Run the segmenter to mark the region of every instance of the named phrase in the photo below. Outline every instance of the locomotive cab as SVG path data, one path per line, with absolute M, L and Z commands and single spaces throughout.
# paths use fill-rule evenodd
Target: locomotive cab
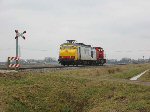
M 99 47 L 95 47 L 97 54 L 97 60 L 99 64 L 104 65 L 102 64 L 106 63 L 106 60 L 104 56 L 104 52 L 103 48 Z

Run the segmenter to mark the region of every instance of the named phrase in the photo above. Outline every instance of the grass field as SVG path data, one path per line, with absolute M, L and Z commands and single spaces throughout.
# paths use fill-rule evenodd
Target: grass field
M 0 74 L 0 111 L 3 112 L 150 112 L 150 85 L 142 85 L 139 83 L 130 82 L 128 79 L 149 68 L 150 68 L 150 64 L 142 64 L 140 65 L 134 65 L 114 66 L 110 66 L 90 68 L 84 68 L 72 70 L 62 70 L 45 72 L 41 71 L 37 72 L 24 72 L 4 74 Z M 149 72 L 138 80 L 149 82 Z

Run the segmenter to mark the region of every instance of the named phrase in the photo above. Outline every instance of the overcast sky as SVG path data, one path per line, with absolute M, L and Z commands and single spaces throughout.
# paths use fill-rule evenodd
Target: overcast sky
M 21 50 L 21 57 L 25 59 L 28 58 L 32 58 L 41 59 L 45 57 L 53 57 L 58 58 L 59 50 L 59 45 L 66 41 L 68 39 L 74 39 L 80 42 L 94 46 L 99 46 L 103 47 L 106 53 L 106 57 L 109 59 L 120 59 L 126 57 L 137 59 L 142 57 L 149 58 L 150 56 L 150 0 L 0 0 L 0 61 L 6 61 L 8 56 L 15 56 L 15 34 L 14 30 L 17 29 L 21 32 L 25 30 L 27 31 L 26 35 L 26 41 L 19 37 L 19 42 Z

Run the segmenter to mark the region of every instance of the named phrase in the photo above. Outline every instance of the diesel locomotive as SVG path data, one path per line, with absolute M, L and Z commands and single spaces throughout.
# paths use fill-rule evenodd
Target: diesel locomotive
M 70 65 L 74 65 L 72 66 L 77 65 L 75 66 L 82 65 L 102 65 L 106 63 L 106 60 L 104 56 L 104 52 L 103 48 L 99 47 L 93 47 L 90 45 L 86 45 L 83 43 L 78 43 L 74 40 L 67 40 L 67 42 L 60 45 L 59 55 L 59 59 L 58 60 L 60 64 L 65 66 L 65 65 L 69 66 Z

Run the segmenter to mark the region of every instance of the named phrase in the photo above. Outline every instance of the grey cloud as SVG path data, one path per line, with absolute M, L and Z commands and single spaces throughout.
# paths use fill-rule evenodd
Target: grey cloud
M 46 55 L 54 57 L 58 57 L 58 53 L 59 45 L 67 39 L 75 39 L 79 42 L 83 42 L 95 46 L 102 46 L 106 51 L 108 58 L 120 58 L 126 56 L 130 57 L 131 55 L 135 58 L 139 57 L 144 54 L 138 52 L 137 56 L 132 52 L 125 54 L 114 52 L 112 51 L 122 50 L 126 50 L 145 49 L 150 48 L 148 41 L 150 36 L 149 32 L 150 26 L 149 22 L 150 18 L 150 7 L 149 9 L 150 1 L 148 0 L 142 0 L 144 1 L 136 0 L 128 0 L 124 1 L 116 0 L 14 0 L 16 1 L 10 0 L 4 0 L 0 2 L 0 27 L 1 29 L 0 34 L 1 34 L 0 38 L 5 38 L 3 42 L 0 42 L 0 48 L 6 48 L 5 43 L 10 42 L 9 47 L 14 47 L 15 42 L 11 37 L 15 36 L 14 29 L 19 29 L 20 31 L 27 30 L 27 37 L 26 41 L 20 40 L 20 44 L 24 47 L 30 49 L 49 49 L 49 51 L 43 53 L 36 51 L 37 55 L 31 55 L 30 51 L 22 51 L 22 55 L 25 57 L 36 57 L 38 58 Z M 146 55 L 149 56 L 148 52 Z M 4 53 L 6 57 L 7 54 Z

